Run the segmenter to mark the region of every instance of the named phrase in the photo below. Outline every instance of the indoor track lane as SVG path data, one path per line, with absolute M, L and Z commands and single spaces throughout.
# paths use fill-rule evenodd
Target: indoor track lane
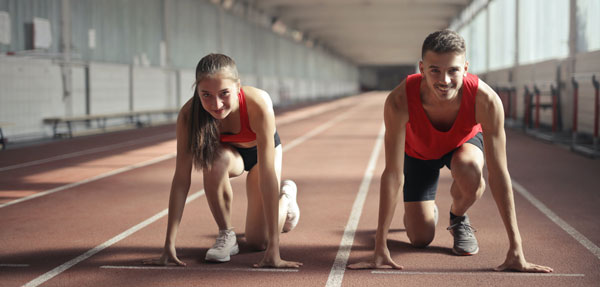
M 415 249 L 408 245 L 402 222 L 403 206 L 398 204 L 390 234 L 389 245 L 394 259 L 406 268 L 400 273 L 344 270 L 331 271 L 335 260 L 345 256 L 339 247 L 352 212 L 360 215 L 349 261 L 355 262 L 371 254 L 377 219 L 379 177 L 383 169 L 383 150 L 375 154 L 382 121 L 382 107 L 385 95 L 372 93 L 289 111 L 278 116 L 277 124 L 284 148 L 283 177 L 295 180 L 299 188 L 298 200 L 302 211 L 300 223 L 295 230 L 280 237 L 282 258 L 305 263 L 300 269 L 269 270 L 250 268 L 261 259 L 263 253 L 249 251 L 243 240 L 246 200 L 243 176 L 232 181 L 234 191 L 233 218 L 242 252 L 226 264 L 210 264 L 203 261 L 206 250 L 213 244 L 217 229 L 202 191 L 202 177 L 195 172 L 189 196 L 195 199 L 186 206 L 177 241 L 178 256 L 189 266 L 151 268 L 141 265 L 141 259 L 159 256 L 164 242 L 168 193 L 175 162 L 174 158 L 168 158 L 37 198 L 0 208 L 0 275 L 3 286 L 19 286 L 30 282 L 44 286 L 169 285 L 321 286 L 337 282 L 345 286 L 386 285 L 399 286 L 431 285 L 446 286 L 517 285 L 547 286 L 586 285 L 591 286 L 600 281 L 599 259 L 522 196 L 515 192 L 517 213 L 527 260 L 553 267 L 556 271 L 549 276 L 515 273 L 497 273 L 489 271 L 503 261 L 507 246 L 506 235 L 489 189 L 469 212 L 480 243 L 480 253 L 469 258 L 451 255 L 452 238 L 446 230 L 450 200 L 448 189 L 451 183 L 449 172 L 442 171 L 437 199 L 440 215 L 436 238 L 428 249 Z M 599 202 L 589 188 L 597 185 L 589 174 L 599 167 L 598 161 L 587 161 L 556 146 L 549 145 L 509 131 L 508 153 L 511 176 L 537 198 L 597 245 L 598 228 L 593 215 Z M 14 194 L 25 189 L 31 194 L 98 175 L 174 153 L 174 138 L 168 136 L 147 142 L 43 163 L 25 168 L 0 171 L 1 195 L 8 202 L 26 194 Z M 168 133 L 171 126 L 108 134 L 70 140 L 71 153 Z M 60 156 L 64 147 L 58 142 L 35 147 L 5 151 L 1 155 L 0 168 Z M 564 189 L 569 181 L 559 176 L 547 176 L 561 170 L 585 187 L 566 195 Z M 362 212 L 351 209 L 364 183 L 368 191 Z M 547 162 L 538 168 L 527 167 L 529 162 L 543 162 L 544 157 Z M 370 183 L 365 181 L 370 163 L 374 164 Z M 59 272 L 55 269 L 70 261 L 76 263 Z M 41 178 L 42 185 L 24 179 Z M 92 249 L 94 253 L 76 260 Z M 560 153 L 560 161 L 551 158 Z M 547 168 L 546 175 L 537 172 Z M 331 280 L 334 273 L 340 281 Z M 355 235 L 351 230 L 346 230 L 347 235 Z M 586 201 L 577 203 L 572 197 Z

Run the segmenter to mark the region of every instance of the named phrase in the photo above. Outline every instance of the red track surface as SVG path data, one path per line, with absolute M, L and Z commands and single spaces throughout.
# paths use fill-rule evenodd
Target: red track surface
M 20 286 L 32 281 L 47 286 L 238 286 L 324 286 L 328 280 L 347 224 L 381 128 L 384 94 L 371 93 L 278 114 L 277 122 L 284 148 L 283 178 L 293 178 L 299 186 L 298 200 L 302 213 L 299 225 L 290 233 L 281 235 L 282 258 L 304 262 L 304 267 L 283 272 L 250 268 L 263 257 L 261 252 L 250 252 L 244 245 L 243 236 L 246 201 L 243 176 L 234 180 L 233 221 L 240 239 L 241 253 L 225 264 L 210 264 L 203 261 L 206 250 L 213 244 L 217 231 L 205 198 L 201 195 L 187 205 L 178 235 L 177 254 L 188 266 L 153 269 L 126 269 L 122 267 L 142 267 L 142 259 L 159 256 L 164 242 L 167 216 L 159 217 L 131 234 L 115 237 L 165 210 L 175 163 L 174 125 L 170 125 L 73 139 L 0 152 L 0 286 Z M 442 171 L 437 198 L 440 214 L 436 238 L 427 249 L 410 248 L 402 223 L 403 206 L 398 205 L 389 240 L 390 250 L 394 259 L 406 268 L 399 273 L 374 273 L 369 270 L 338 270 L 343 286 L 391 285 L 396 286 L 516 286 L 598 286 L 600 279 L 600 229 L 597 221 L 600 216 L 600 161 L 583 158 L 563 148 L 537 141 L 518 132 L 508 131 L 509 170 L 515 181 L 578 234 L 571 236 L 519 193 L 515 192 L 517 212 L 526 257 L 529 261 L 553 267 L 555 272 L 548 275 L 492 272 L 492 268 L 502 263 L 507 249 L 507 237 L 489 190 L 469 211 L 480 245 L 480 253 L 469 258 L 451 255 L 452 236 L 445 230 L 451 199 L 449 193 L 451 179 L 448 170 Z M 360 216 L 348 262 L 355 262 L 371 255 L 377 219 L 379 180 L 383 167 L 383 149 L 377 156 L 363 209 Z M 203 189 L 200 173 L 194 173 L 190 196 Z M 52 191 L 42 196 L 15 203 L 20 198 Z M 72 261 L 98 246 L 93 253 Z M 139 163 L 146 163 L 136 168 L 123 169 Z M 579 242 L 589 240 L 588 249 Z M 163 161 L 147 162 L 162 156 Z

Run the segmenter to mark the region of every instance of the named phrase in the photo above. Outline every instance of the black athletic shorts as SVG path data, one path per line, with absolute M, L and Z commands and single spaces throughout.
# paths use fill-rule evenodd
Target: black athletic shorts
M 452 154 L 457 150 L 455 149 L 436 160 L 423 160 L 411 157 L 405 154 L 404 165 L 404 184 L 403 188 L 404 200 L 406 202 L 416 202 L 421 201 L 434 200 L 436 193 L 440 171 L 442 167 L 446 166 L 451 169 Z M 480 132 L 466 142 L 473 144 L 482 150 L 484 145 L 482 133 Z
M 239 153 L 241 156 L 243 160 L 244 166 L 244 170 L 247 171 L 251 170 L 256 164 L 257 162 L 257 148 L 256 146 L 249 148 L 242 148 L 233 146 Z M 280 146 L 281 142 L 280 138 L 276 130 L 274 135 L 275 147 Z

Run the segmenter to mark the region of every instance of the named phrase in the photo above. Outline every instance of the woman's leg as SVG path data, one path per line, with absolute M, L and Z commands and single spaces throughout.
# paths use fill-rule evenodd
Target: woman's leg
M 265 221 L 265 216 L 263 208 L 262 196 L 259 184 L 259 167 L 260 163 L 257 163 L 249 172 L 247 176 L 246 187 L 247 191 L 248 203 L 246 222 L 245 234 L 248 245 L 257 250 L 264 250 L 267 246 L 267 225 Z M 288 197 L 280 195 L 279 204 L 279 222 L 278 220 L 279 231 L 281 232 L 286 218 L 289 202 Z M 282 157 L 282 146 L 280 145 L 275 148 L 275 170 L 278 182 L 279 184 L 281 179 Z
M 205 192 L 211 212 L 220 230 L 231 229 L 231 204 L 233 195 L 229 178 L 238 176 L 242 174 L 244 170 L 244 164 L 242 158 L 236 150 L 227 145 L 222 145 L 219 155 L 210 169 L 203 169 L 204 186 Z

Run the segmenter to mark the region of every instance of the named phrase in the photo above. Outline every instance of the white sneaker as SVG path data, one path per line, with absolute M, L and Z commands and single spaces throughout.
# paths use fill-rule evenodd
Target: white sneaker
M 239 248 L 237 243 L 236 236 L 235 232 L 231 229 L 227 230 L 219 230 L 219 234 L 213 247 L 209 249 L 206 254 L 205 261 L 222 262 L 226 262 L 230 261 L 230 256 L 235 255 L 239 253 Z
M 298 223 L 300 215 L 300 211 L 299 207 L 297 203 L 297 187 L 295 183 L 291 180 L 284 180 L 282 183 L 282 187 L 281 189 L 284 196 L 288 197 L 289 202 L 288 209 L 285 222 L 283 228 L 282 232 L 288 232 L 294 229 Z
M 437 205 L 434 205 L 434 225 L 437 226 L 439 215 L 439 213 Z

